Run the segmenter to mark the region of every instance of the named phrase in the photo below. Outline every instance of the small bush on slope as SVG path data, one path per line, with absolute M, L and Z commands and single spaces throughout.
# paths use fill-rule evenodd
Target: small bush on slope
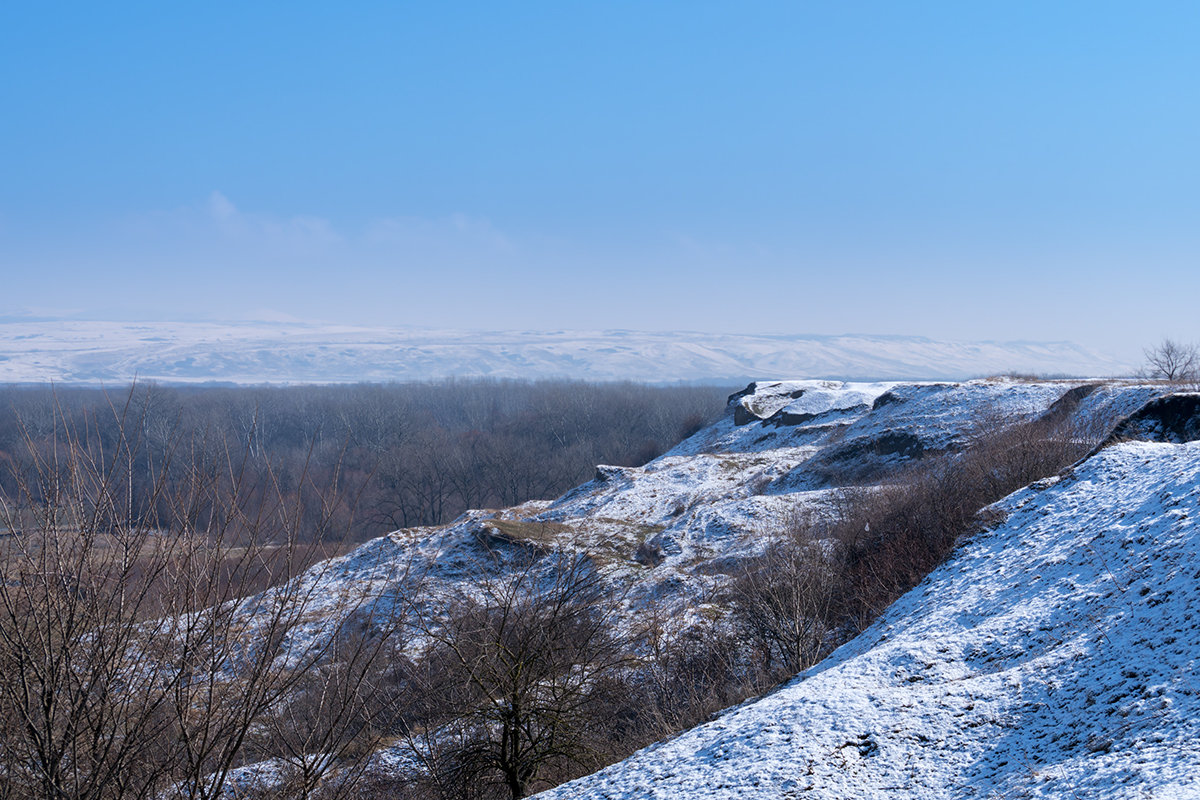
M 765 553 L 745 568 L 737 578 L 732 589 L 734 620 L 744 640 L 758 655 L 762 670 L 769 674 L 788 675 L 796 673 L 820 659 L 826 652 L 837 606 L 836 595 L 842 581 L 836 555 L 818 539 L 813 538 L 811 526 L 798 519 L 769 545 Z
M 414 752 L 422 754 L 423 775 L 410 790 L 416 795 L 462 798 L 522 798 L 533 788 L 546 788 L 600 767 L 625 754 L 615 747 L 610 732 L 620 725 L 621 678 L 631 665 L 629 644 L 616 633 L 612 615 L 620 600 L 586 555 L 542 555 L 526 550 L 515 571 L 497 578 L 482 569 L 473 592 L 458 594 L 426 618 L 421 630 L 430 643 L 423 657 L 407 671 L 406 736 Z

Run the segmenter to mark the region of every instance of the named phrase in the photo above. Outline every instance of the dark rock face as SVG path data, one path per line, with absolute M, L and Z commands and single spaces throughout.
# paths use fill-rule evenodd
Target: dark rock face
M 887 391 L 877 397 L 872 406 L 872 410 L 876 410 L 880 408 L 894 403 L 903 402 L 903 398 L 891 391 Z
M 761 421 L 761 418 L 755 414 L 748 408 L 744 404 L 739 402 L 734 406 L 734 422 L 735 426 L 741 426 L 755 422 Z
M 727 406 L 733 406 L 735 426 L 742 426 L 761 419 L 751 411 L 743 401 L 747 397 L 754 395 L 757 390 L 757 382 L 751 382 L 741 391 L 730 395 L 727 400 Z
M 758 388 L 758 382 L 751 382 L 745 389 L 729 396 L 727 400 L 727 405 L 733 405 L 734 422 L 735 426 L 741 426 L 761 421 L 765 418 L 754 411 L 751 403 L 746 402 L 745 398 L 753 396 Z M 805 388 L 791 391 L 787 396 L 792 399 L 797 399 L 805 395 Z
M 629 473 L 629 468 L 625 467 L 608 465 L 597 465 L 594 476 L 594 480 L 599 483 L 606 483 L 615 479 L 619 479 L 627 477 Z
M 790 413 L 782 409 L 764 421 L 764 425 L 771 425 L 775 427 L 786 426 L 796 426 L 815 419 L 818 415 L 809 413 Z
M 785 409 L 781 409 L 762 421 L 764 426 L 781 427 L 791 427 L 803 425 L 813 421 L 824 422 L 831 422 L 848 415 L 860 414 L 868 410 L 864 404 L 845 408 L 836 408 L 818 413 L 805 413 L 789 412 Z
M 1168 395 L 1151 401 L 1121 422 L 1105 444 L 1120 441 L 1155 441 L 1171 443 L 1184 443 L 1200 439 L 1200 394 L 1189 393 Z
M 872 481 L 894 469 L 898 463 L 918 459 L 941 451 L 931 447 L 917 436 L 906 431 L 891 431 L 872 438 L 855 441 L 833 448 L 819 457 L 806 462 L 778 480 L 778 484 L 792 490 L 819 488 L 823 486 L 850 486 Z
M 869 456 L 884 457 L 896 455 L 906 458 L 920 458 L 926 451 L 925 443 L 914 434 L 903 431 L 896 431 L 883 434 L 874 439 L 855 443 L 837 451 L 837 459 L 842 460 L 850 460 Z
M 873 411 L 891 404 L 904 403 L 912 399 L 942 391 L 953 384 L 944 383 L 899 386 L 892 390 L 887 391 L 877 397 L 872 406 Z
M 730 395 L 727 399 L 727 405 L 731 405 L 736 403 L 744 397 L 755 394 L 757 387 L 757 382 L 751 382 L 741 391 Z

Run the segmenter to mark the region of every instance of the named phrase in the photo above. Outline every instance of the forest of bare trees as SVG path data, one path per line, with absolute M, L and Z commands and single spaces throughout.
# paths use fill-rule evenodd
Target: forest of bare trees
M 714 387 L 656 387 L 626 383 L 605 384 L 559 381 L 525 382 L 480 379 L 415 384 L 249 388 L 183 388 L 141 384 L 129 390 L 11 387 L 0 391 L 0 461 L 12 467 L 0 472 L 0 489 L 12 491 L 30 449 L 50 453 L 68 437 L 85 438 L 104 448 L 108 459 L 116 457 L 121 439 L 134 443 L 131 469 L 126 476 L 126 511 L 135 516 L 162 502 L 156 483 L 181 481 L 182 464 L 214 463 L 229 446 L 245 453 L 243 486 L 268 495 L 268 488 L 301 497 L 300 479 L 353 496 L 356 509 L 338 521 L 358 540 L 396 528 L 442 524 L 469 508 L 507 507 L 527 500 L 552 498 L 589 478 L 596 464 L 641 465 L 722 413 L 728 390 Z M 301 530 L 316 531 L 321 509 L 304 506 Z

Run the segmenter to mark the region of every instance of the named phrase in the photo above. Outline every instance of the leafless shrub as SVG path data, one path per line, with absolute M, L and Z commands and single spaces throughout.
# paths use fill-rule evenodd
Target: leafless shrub
M 368 606 L 360 627 L 341 632 L 323 654 L 324 662 L 308 664 L 287 695 L 265 711 L 253 733 L 250 751 L 261 760 L 273 759 L 282 766 L 283 782 L 271 788 L 272 798 L 332 798 L 345 796 L 352 790 L 357 795 L 357 780 L 368 766 L 369 757 L 384 739 L 382 727 L 390 718 L 381 683 L 403 620 L 391 609 L 379 612 Z M 336 772 L 338 780 L 327 783 L 326 778 Z
M 413 749 L 428 754 L 430 778 L 444 797 L 522 797 L 537 786 L 545 787 L 608 762 L 605 718 L 614 707 L 612 691 L 629 660 L 629 648 L 615 630 L 613 617 L 618 601 L 586 555 L 554 554 L 540 557 L 531 555 L 514 570 L 497 577 L 480 575 L 477 594 L 459 596 L 433 620 L 426 620 L 423 632 L 432 644 L 413 675 L 418 728 L 425 732 Z
M 766 688 L 756 667 L 748 662 L 745 648 L 738 642 L 736 629 L 719 617 L 704 617 L 682 630 L 675 619 L 660 607 L 652 605 L 643 611 L 642 626 L 637 632 L 639 655 L 636 669 L 627 675 L 620 717 L 623 723 L 619 734 L 627 752 L 699 724 L 718 712 Z
M 780 677 L 794 674 L 819 660 L 827 652 L 840 583 L 838 555 L 833 541 L 812 538 L 813 530 L 796 519 L 782 534 L 769 544 L 763 555 L 748 562 L 737 577 L 732 590 L 733 607 L 737 624 L 762 660 L 763 669 Z
M 1039 479 L 1056 474 L 1082 456 L 1095 444 L 1091 431 L 1081 431 L 1070 416 L 1017 421 L 990 415 L 980 419 L 968 446 L 960 452 L 921 461 L 891 483 L 863 493 L 841 523 L 841 538 L 848 543 L 845 577 L 852 602 L 846 612 L 861 619 L 869 620 L 943 561 L 959 537 L 977 526 L 976 515 L 982 508 Z
M 117 439 L 105 441 L 73 428 L 64 417 L 49 450 L 27 436 L 29 456 L 9 479 L 0 501 L 0 522 L 6 530 L 0 585 L 0 796 L 65 800 L 224 796 L 233 770 L 253 756 L 252 737 L 289 698 L 305 695 L 304 679 L 335 657 L 348 678 L 332 682 L 342 698 L 354 689 L 355 667 L 379 647 L 368 640 L 337 649 L 339 622 L 325 642 L 301 651 L 289 646 L 289 638 L 308 621 L 320 590 L 320 570 L 296 579 L 313 560 L 300 527 L 299 499 L 274 487 L 251 486 L 245 475 L 245 452 L 225 451 L 222 462 L 158 463 L 148 503 L 135 507 L 128 488 L 141 445 L 141 429 L 125 404 L 118 414 Z M 319 524 L 331 525 L 342 506 L 329 494 L 315 498 Z M 192 458 L 204 448 L 172 446 L 168 457 Z M 349 597 L 338 612 L 349 615 L 363 599 Z M 265 579 L 273 588 L 248 601 Z M 337 739 L 330 733 L 316 743 L 325 746 Z
M 823 516 L 798 517 L 772 538 L 762 556 L 747 563 L 732 587 L 733 621 L 771 677 L 777 681 L 809 666 L 824 656 L 832 646 L 868 625 L 880 612 L 943 561 L 959 538 L 980 524 L 979 510 L 1025 485 L 1058 472 L 1088 452 L 1106 433 L 1105 428 L 1077 421 L 1077 416 L 1063 411 L 1028 421 L 984 413 L 962 451 L 929 456 L 888 477 L 886 484 L 843 489 Z

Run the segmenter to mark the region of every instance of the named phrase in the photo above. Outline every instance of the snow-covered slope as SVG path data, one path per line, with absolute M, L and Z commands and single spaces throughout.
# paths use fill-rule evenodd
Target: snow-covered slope
M 1190 772 L 1200 769 L 1200 531 L 1200 441 L 1200 395 L 1163 395 L 1161 385 L 985 380 L 959 384 L 762 382 L 732 396 L 724 418 L 642 468 L 599 466 L 595 478 L 554 501 L 537 501 L 510 509 L 470 511 L 448 526 L 395 531 L 310 571 L 305 595 L 320 598 L 283 648 L 293 653 L 332 633 L 337 615 L 365 598 L 416 598 L 416 609 L 436 616 L 439 601 L 507 571 L 523 548 L 542 553 L 587 551 L 625 598 L 616 618 L 632 621 L 648 614 L 678 632 L 722 612 L 721 597 L 742 559 L 754 555 L 796 512 L 821 513 L 846 485 L 881 479 L 913 460 L 967 447 L 982 430 L 1047 415 L 1095 425 L 1086 439 L 1111 441 L 1067 472 L 1014 494 L 985 514 L 994 527 L 961 544 L 955 555 L 861 635 L 782 689 L 597 774 L 545 794 L 546 798 L 923 797 L 1200 797 Z M 404 760 L 402 749 L 380 755 Z
M 1043 481 L 997 504 L 1006 521 L 962 544 L 953 557 L 897 603 L 871 628 L 783 688 L 597 774 L 538 795 L 543 798 L 841 798 L 920 797 L 1200 798 L 1200 448 L 1200 443 L 1129 442 L 1104 448 L 1060 479 Z
M 167 382 L 292 383 L 426 380 L 454 376 L 650 381 L 743 381 L 758 375 L 789 375 L 814 377 L 953 380 L 1008 372 L 1089 375 L 1129 374 L 1131 366 L 1066 342 L 946 342 L 917 337 L 873 336 L 755 336 L 678 332 L 590 331 L 463 331 L 283 323 L 131 323 L 75 320 L 41 321 L 0 321 L 0 382 L 119 383 L 135 378 Z
M 1065 399 L 1074 398 L 1069 413 L 1113 422 L 1161 393 L 1155 386 L 978 380 L 961 384 L 860 384 L 820 381 L 758 382 L 732 397 L 724 418 L 643 467 L 598 466 L 595 478 L 554 501 L 534 501 L 510 509 L 469 511 L 447 526 L 396 531 L 313 571 L 311 579 L 320 583 L 310 591 L 329 609 L 295 634 L 297 645 L 328 632 L 338 608 L 352 606 L 362 594 L 389 597 L 408 595 L 405 585 L 419 580 L 429 600 L 471 588 L 483 573 L 503 571 L 508 553 L 532 546 L 540 551 L 589 552 L 602 560 L 607 578 L 626 591 L 626 613 L 632 619 L 652 608 L 681 628 L 693 621 L 696 610 L 728 586 L 740 560 L 756 554 L 799 513 L 819 513 L 838 500 L 840 487 L 857 483 L 864 475 L 878 478 L 914 459 L 965 446 L 984 424 L 994 425 L 1061 411 Z

